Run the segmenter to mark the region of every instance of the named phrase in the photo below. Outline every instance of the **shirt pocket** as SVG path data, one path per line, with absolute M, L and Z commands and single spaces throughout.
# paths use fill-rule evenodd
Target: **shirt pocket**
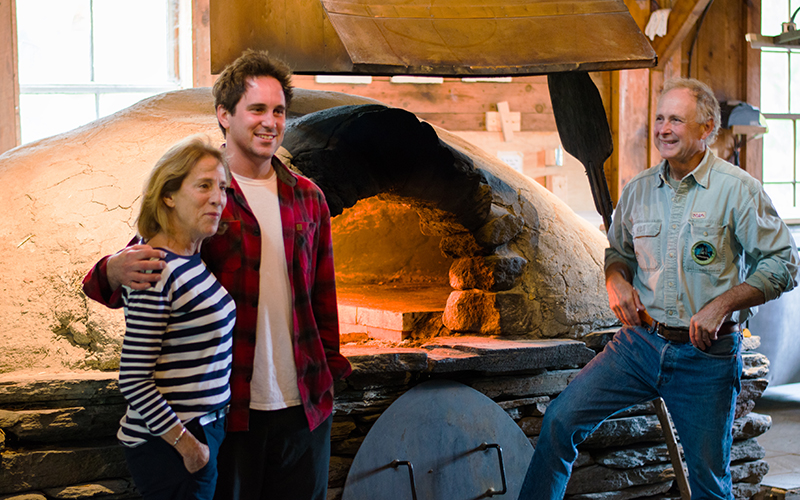
M 632 231 L 634 250 L 639 268 L 644 271 L 653 271 L 661 268 L 662 238 L 662 223 L 658 221 L 642 222 L 633 225 Z
M 299 221 L 295 223 L 295 263 L 302 270 L 304 275 L 309 274 L 308 270 L 315 266 L 316 244 L 315 240 L 317 224 L 312 221 Z
M 727 227 L 716 225 L 701 225 L 690 221 L 689 230 L 684 248 L 683 265 L 685 272 L 700 273 L 718 276 L 724 271 L 726 264 L 728 249 L 726 242 L 727 236 Z

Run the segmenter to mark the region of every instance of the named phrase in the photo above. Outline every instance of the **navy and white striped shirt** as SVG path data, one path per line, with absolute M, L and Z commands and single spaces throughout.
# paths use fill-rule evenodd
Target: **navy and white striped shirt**
M 230 399 L 229 381 L 232 361 L 232 331 L 235 321 L 235 305 L 231 297 L 207 269 L 199 253 L 188 258 L 165 250 L 167 254 L 161 280 L 149 289 L 139 291 L 124 287 L 126 329 L 120 363 L 119 387 L 129 404 L 117 436 L 123 445 L 131 447 L 144 443 L 146 439 L 161 435 L 180 422 L 185 422 L 226 406 Z

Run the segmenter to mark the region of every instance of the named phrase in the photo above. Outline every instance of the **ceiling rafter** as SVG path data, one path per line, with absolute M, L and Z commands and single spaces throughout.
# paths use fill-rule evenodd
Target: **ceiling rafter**
M 669 18 L 667 35 L 663 37 L 657 37 L 652 43 L 657 55 L 658 61 L 658 69 L 663 69 L 667 61 L 680 49 L 683 42 L 690 32 L 705 9 L 712 0 L 674 0 Z

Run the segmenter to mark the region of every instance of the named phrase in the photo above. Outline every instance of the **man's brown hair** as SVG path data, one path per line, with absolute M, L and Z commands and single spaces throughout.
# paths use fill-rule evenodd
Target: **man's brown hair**
M 281 85 L 284 94 L 287 110 L 290 104 L 293 94 L 293 88 L 291 82 L 292 70 L 282 61 L 269 55 L 268 51 L 258 51 L 249 48 L 238 58 L 224 69 L 212 88 L 215 110 L 221 106 L 233 116 L 236 106 L 246 91 L 247 87 L 247 81 L 252 78 L 267 76 L 275 78 Z M 220 123 L 223 134 L 227 133 Z

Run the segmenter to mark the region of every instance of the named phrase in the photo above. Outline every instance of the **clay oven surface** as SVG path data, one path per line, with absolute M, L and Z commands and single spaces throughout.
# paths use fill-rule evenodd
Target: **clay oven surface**
M 602 276 L 604 237 L 543 187 L 446 131 L 435 129 L 445 151 L 457 159 L 459 171 L 477 177 L 474 186 L 483 204 L 478 218 L 446 213 L 451 196 L 416 198 L 412 194 L 381 191 L 343 202 L 333 222 L 335 253 L 343 298 L 374 288 L 379 291 L 421 285 L 429 288 L 445 312 L 441 320 L 446 332 L 523 337 L 577 337 L 615 322 L 608 308 Z M 121 312 L 105 309 L 82 296 L 79 281 L 97 259 L 122 247 L 132 236 L 142 185 L 153 164 L 170 145 L 189 134 L 202 133 L 221 144 L 209 89 L 193 89 L 159 95 L 118 113 L 65 134 L 17 148 L 0 156 L 0 182 L 7 188 L 0 202 L 0 252 L 4 271 L 0 275 L 0 373 L 117 368 L 123 330 Z M 297 89 L 292 111 L 297 116 L 340 105 L 371 104 L 375 102 L 354 96 Z M 505 262 L 512 262 L 512 277 L 503 287 L 495 285 Z M 322 178 L 318 181 L 330 199 L 329 189 Z M 316 180 L 317 173 L 297 168 Z M 391 257 L 380 258 L 392 248 Z

